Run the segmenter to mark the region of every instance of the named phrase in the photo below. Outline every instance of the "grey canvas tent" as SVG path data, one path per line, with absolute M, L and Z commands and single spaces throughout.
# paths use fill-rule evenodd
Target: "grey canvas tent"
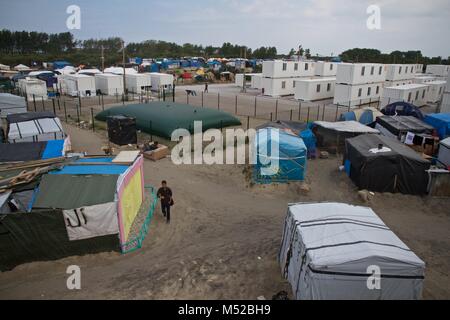
M 27 108 L 25 98 L 20 96 L 13 95 L 8 93 L 0 93 L 0 118 L 5 118 L 9 115 L 12 114 L 23 113 L 27 112 Z
M 299 203 L 289 205 L 286 218 L 279 257 L 282 274 L 290 283 L 296 300 L 326 300 L 359 299 L 370 300 L 421 299 L 425 265 L 383 222 L 370 208 L 338 203 Z M 368 285 L 372 280 L 374 266 L 379 268 L 379 287 L 373 287 Z

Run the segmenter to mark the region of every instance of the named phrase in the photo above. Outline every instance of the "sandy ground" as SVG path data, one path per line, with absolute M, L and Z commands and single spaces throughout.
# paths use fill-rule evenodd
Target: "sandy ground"
M 171 225 L 166 225 L 158 207 L 143 248 L 137 252 L 125 255 L 110 253 L 67 258 L 57 261 L 32 263 L 20 266 L 9 272 L 0 273 L 0 298 L 5 299 L 255 299 L 260 296 L 268 298 L 282 290 L 291 291 L 288 283 L 282 279 L 276 257 L 281 239 L 283 223 L 288 203 L 302 201 L 337 201 L 362 205 L 355 188 L 345 174 L 338 171 L 339 158 L 309 161 L 307 182 L 311 190 L 304 194 L 298 184 L 278 185 L 267 187 L 249 186 L 243 173 L 244 167 L 236 165 L 216 166 L 175 166 L 168 158 L 158 162 L 145 161 L 145 182 L 156 186 L 165 178 L 174 192 L 175 205 Z M 385 222 L 427 265 L 424 299 L 450 299 L 450 278 L 449 274 L 450 258 L 450 200 L 422 198 L 412 196 L 385 194 L 376 194 L 369 204 Z M 69 126 L 67 130 L 72 137 L 74 149 L 98 155 L 104 139 L 101 135 Z M 82 274 L 82 291 L 69 291 L 66 287 L 66 268 L 73 264 L 80 265 Z

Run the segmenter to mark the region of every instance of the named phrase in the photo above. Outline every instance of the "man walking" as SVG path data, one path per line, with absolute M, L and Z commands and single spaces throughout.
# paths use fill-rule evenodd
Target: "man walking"
M 209 85 L 208 82 L 205 82 L 205 86 L 204 93 L 209 93 L 209 89 L 208 91 L 209 87 L 208 89 Z
M 164 216 L 168 220 L 165 222 L 170 223 L 170 211 L 171 207 L 174 203 L 172 197 L 172 193 L 171 188 L 167 187 L 167 183 L 166 181 L 162 181 L 162 185 L 159 189 L 157 193 L 157 197 L 161 200 L 161 204 L 162 212 Z

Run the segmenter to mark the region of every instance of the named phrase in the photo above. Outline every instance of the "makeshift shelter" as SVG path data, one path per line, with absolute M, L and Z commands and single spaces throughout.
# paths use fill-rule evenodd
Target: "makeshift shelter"
M 427 194 L 428 176 L 427 172 L 430 168 L 431 163 L 420 156 L 420 154 L 403 144 L 394 139 L 379 135 L 361 135 L 361 136 L 346 140 L 346 148 L 344 156 L 344 165 L 349 176 L 359 189 L 364 189 L 372 191 L 420 195 Z
M 202 129 L 205 131 L 212 128 L 224 128 L 230 126 L 236 126 L 241 124 L 240 120 L 225 112 L 206 108 L 199 108 L 188 105 L 168 102 L 152 102 L 148 104 L 137 104 L 110 108 L 96 115 L 96 119 L 100 121 L 106 121 L 109 116 L 120 115 L 136 118 L 136 128 L 145 132 L 165 138 L 171 138 L 172 133 L 177 129 L 185 129 L 192 133 L 194 132 L 194 121 L 202 121 Z
M 133 151 L 133 156 L 128 153 L 124 156 L 119 155 L 120 163 L 116 163 L 114 157 L 80 159 L 70 163 L 65 163 L 62 169 L 43 176 L 32 200 L 32 211 L 26 214 L 22 213 L 0 214 L 0 251 L 7 253 L 0 256 L 0 270 L 8 270 L 22 263 L 34 261 L 54 260 L 73 255 L 80 255 L 108 251 L 117 251 L 128 252 L 141 246 L 146 234 L 156 199 L 153 193 L 149 212 L 144 223 L 136 229 L 140 232 L 133 231 L 132 227 L 144 201 L 143 158 Z
M 33 142 L 55 140 L 66 140 L 66 135 L 62 127 L 60 120 L 53 114 L 49 112 L 31 112 L 27 113 L 7 115 L 7 119 L 8 132 L 7 134 L 9 143 L 29 142 Z
M 14 95 L 7 93 L 0 93 L 0 118 L 6 118 L 7 115 L 12 114 L 19 113 L 23 113 L 27 112 L 27 106 L 26 101 L 24 97 Z
M 440 145 L 438 157 L 439 162 L 448 168 L 450 167 L 450 137 L 440 141 Z
M 283 276 L 291 285 L 294 297 L 300 300 L 411 300 L 421 299 L 425 272 L 425 263 L 410 250 L 384 223 L 370 208 L 340 203 L 299 203 L 288 206 L 281 246 L 278 258 Z M 379 289 L 371 288 L 368 284 L 375 265 L 380 272 Z
M 71 96 L 75 97 L 82 96 L 80 97 L 96 96 L 96 85 L 94 76 L 90 76 L 83 74 L 70 74 L 68 75 L 64 75 L 60 77 L 61 84 L 61 88 L 63 88 L 62 93 Z
M 317 139 L 317 145 L 318 147 L 333 153 L 340 153 L 344 151 L 345 147 L 345 140 L 362 134 L 379 134 L 379 130 L 374 129 L 355 121 L 329 122 L 317 121 L 313 123 L 312 129 Z
M 444 139 L 449 136 L 450 136 L 450 113 L 437 113 L 435 114 L 429 114 L 425 116 L 424 121 L 426 123 L 434 127 L 437 131 L 439 135 L 440 139 Z
M 95 86 L 97 90 L 100 94 L 107 95 L 123 95 L 124 91 L 123 77 L 119 75 L 108 73 L 101 74 L 95 74 Z
M 256 137 L 255 143 L 256 163 L 254 167 L 254 181 L 265 184 L 279 182 L 284 183 L 292 181 L 303 181 L 305 177 L 307 158 L 307 149 L 303 141 L 300 137 L 288 133 L 277 128 L 267 128 L 258 130 Z
M 383 114 L 375 108 L 363 108 L 361 109 L 356 109 L 352 111 L 345 113 L 342 114 L 339 120 L 340 121 L 357 121 L 361 123 L 361 124 L 368 125 L 373 124 L 376 120 L 377 117 L 383 116 Z
M 150 74 L 148 73 L 138 73 L 134 74 L 126 74 L 126 80 L 127 90 L 134 93 L 139 94 L 149 91 L 150 91 L 152 84 L 152 79 Z
M 404 102 L 399 101 L 388 105 L 381 110 L 381 111 L 384 115 L 391 116 L 412 116 L 422 120 L 424 117 L 422 113 L 419 108 L 414 105 L 410 103 Z
M 137 140 L 136 119 L 120 115 L 108 117 L 107 122 L 108 131 L 108 135 L 109 141 L 117 145 L 121 146 L 131 144 L 137 144 Z
M 389 136 L 393 138 L 397 137 L 399 138 L 402 136 L 407 134 L 408 132 L 416 134 L 422 134 L 429 135 L 433 133 L 434 128 L 426 123 L 413 116 L 384 116 L 377 118 L 377 123 L 375 127 L 377 129 L 384 135 Z
M 44 159 L 56 158 L 64 156 L 66 151 L 65 148 L 65 140 L 52 140 L 54 141 L 36 142 L 30 142 L 18 143 L 14 144 L 4 143 L 0 144 L 0 163 L 5 162 L 17 162 L 37 160 Z
M 23 79 L 19 79 L 18 84 L 19 89 L 22 95 L 26 96 L 28 101 L 39 100 L 37 101 L 44 100 L 48 100 L 47 90 L 47 86 L 46 82 L 38 79 L 32 78 L 28 78 Z

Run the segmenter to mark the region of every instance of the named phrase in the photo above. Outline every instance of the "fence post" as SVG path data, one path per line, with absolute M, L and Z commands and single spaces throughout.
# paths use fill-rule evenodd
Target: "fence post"
M 298 120 L 301 121 L 301 116 L 302 104 L 300 100 L 299 105 L 299 113 Z
M 254 106 L 254 116 L 256 119 L 257 113 L 257 97 L 255 97 Z
M 52 103 L 53 111 L 54 115 L 56 115 L 56 108 L 55 101 L 56 100 L 52 99 Z
M 278 103 L 279 103 L 277 98 L 276 103 L 275 116 L 275 120 L 278 120 Z
M 66 101 L 63 101 L 64 110 L 65 118 L 65 122 L 67 123 L 68 122 L 67 115 L 66 105 Z
M 165 103 L 166 99 L 166 95 L 164 86 L 162 90 L 163 92 L 163 100 Z
M 202 91 L 201 96 L 201 105 L 203 109 L 204 106 L 204 91 Z
M 82 104 L 80 92 L 78 93 L 79 107 L 81 111 Z
M 349 113 L 351 110 L 351 101 L 349 101 L 348 110 Z
M 189 93 L 190 92 L 186 91 L 187 103 L 188 105 L 189 103 Z
M 238 113 L 238 95 L 236 95 L 235 100 L 235 115 L 239 114 Z
M 218 110 L 220 110 L 220 91 L 218 94 Z
M 94 133 L 95 131 L 95 124 L 94 115 L 94 111 L 92 107 L 91 110 L 91 115 L 92 127 Z
M 101 95 L 101 101 L 102 109 L 104 112 L 104 97 L 102 93 Z
M 307 123 L 309 123 L 310 112 L 310 108 L 308 105 L 307 118 Z
M 250 124 L 249 126 L 250 120 L 250 116 L 247 116 L 247 130 L 249 130 Z
M 76 106 L 77 112 L 77 122 L 78 126 L 80 122 L 80 114 L 81 108 L 80 110 L 78 105 Z
M 335 122 L 336 122 L 338 118 L 338 114 L 339 104 L 336 105 L 336 109 Z
M 150 140 L 153 141 L 152 128 L 152 121 L 149 122 L 150 136 Z
M 58 110 L 61 110 L 60 99 L 60 98 L 59 96 L 57 100 L 58 104 Z
M 34 110 L 36 113 L 37 109 L 36 104 L 35 94 L 33 94 L 33 98 Z
M 318 103 L 317 110 L 317 121 L 319 121 L 320 117 L 320 106 Z
M 291 108 L 290 113 L 290 121 L 294 120 L 293 119 L 293 111 Z
M 325 110 L 326 106 L 324 103 L 323 107 L 322 116 L 322 121 L 326 120 L 325 119 Z
M 270 116 L 270 120 L 272 123 L 273 119 L 273 114 L 271 111 Z
M 120 102 L 119 101 L 118 95 L 118 91 L 116 87 L 115 91 L 117 92 L 115 93 L 116 99 L 116 103 Z
M 175 103 L 175 95 L 176 85 L 174 81 L 173 88 L 173 95 L 172 93 L 173 99 L 173 103 Z
M 45 111 L 45 106 L 44 99 L 43 95 L 41 98 L 43 110 Z

